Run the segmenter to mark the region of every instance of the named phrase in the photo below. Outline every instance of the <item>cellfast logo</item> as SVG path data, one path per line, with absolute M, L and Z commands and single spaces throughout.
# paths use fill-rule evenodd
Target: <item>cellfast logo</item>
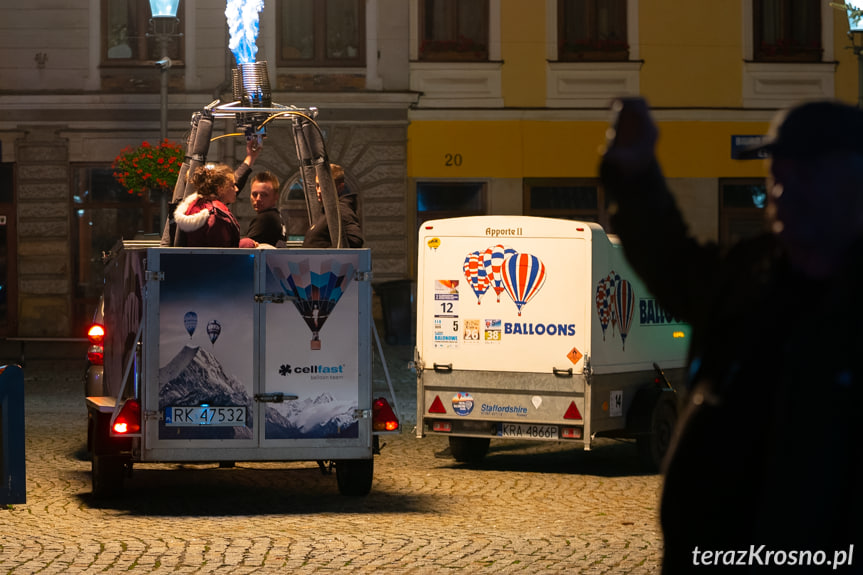
M 344 364 L 328 366 L 320 365 L 294 366 L 289 364 L 285 364 L 280 367 L 279 374 L 286 377 L 293 374 L 344 374 Z
M 546 324 L 542 323 L 516 323 L 504 322 L 504 334 L 529 335 L 574 336 L 576 332 L 575 324 L 550 323 Z

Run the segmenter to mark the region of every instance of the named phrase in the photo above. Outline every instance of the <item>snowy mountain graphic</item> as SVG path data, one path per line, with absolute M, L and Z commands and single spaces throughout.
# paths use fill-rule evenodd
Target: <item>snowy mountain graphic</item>
M 266 439 L 323 438 L 358 438 L 358 422 L 354 414 L 358 404 L 352 401 L 337 401 L 328 393 L 323 393 L 314 398 L 290 401 L 278 406 L 268 405 L 266 411 Z
M 197 406 L 204 404 L 212 406 L 247 406 L 246 426 L 240 427 L 210 427 L 206 426 L 184 427 L 167 427 L 162 419 L 159 424 L 159 439 L 249 439 L 253 437 L 253 404 L 243 384 L 225 371 L 218 359 L 209 352 L 197 346 L 185 346 L 171 361 L 159 370 L 159 410 L 164 414 L 164 408 L 170 406 L 178 407 Z

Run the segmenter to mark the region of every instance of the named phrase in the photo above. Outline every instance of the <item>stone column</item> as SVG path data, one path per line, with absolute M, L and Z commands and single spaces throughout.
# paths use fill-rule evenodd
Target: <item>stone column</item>
M 26 135 L 16 140 L 18 243 L 18 294 L 19 336 L 34 337 L 71 337 L 72 313 L 70 222 L 69 141 L 58 134 L 65 126 L 50 126 L 19 126 Z

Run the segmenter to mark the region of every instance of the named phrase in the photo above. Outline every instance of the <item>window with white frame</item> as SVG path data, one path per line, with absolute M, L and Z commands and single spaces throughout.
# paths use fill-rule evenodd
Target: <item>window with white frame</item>
M 558 61 L 624 61 L 629 59 L 629 47 L 627 37 L 627 0 L 558 0 Z
M 763 62 L 818 62 L 822 61 L 821 6 L 818 0 L 753 0 L 753 60 Z
M 279 66 L 332 67 L 356 67 L 365 65 L 365 2 L 361 0 L 280 0 L 277 5 L 277 30 L 278 62 Z
M 428 61 L 487 61 L 489 57 L 489 0 L 419 0 L 419 60 Z
M 148 0 L 102 0 L 101 6 L 102 24 L 102 66 L 117 66 L 151 66 L 152 62 L 161 58 L 161 48 L 150 28 L 151 12 Z M 173 60 L 175 65 L 181 65 L 183 60 L 184 2 L 180 0 L 177 15 L 176 30 L 166 30 L 170 34 L 167 47 L 168 56 Z

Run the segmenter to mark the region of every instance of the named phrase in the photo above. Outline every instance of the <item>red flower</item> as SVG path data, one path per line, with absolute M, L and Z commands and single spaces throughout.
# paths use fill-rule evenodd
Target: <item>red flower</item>
M 138 148 L 127 147 L 116 157 L 112 165 L 114 172 L 114 178 L 131 194 L 142 195 L 152 189 L 170 189 L 175 185 L 185 153 L 182 147 L 166 139 L 156 147 L 145 141 Z

